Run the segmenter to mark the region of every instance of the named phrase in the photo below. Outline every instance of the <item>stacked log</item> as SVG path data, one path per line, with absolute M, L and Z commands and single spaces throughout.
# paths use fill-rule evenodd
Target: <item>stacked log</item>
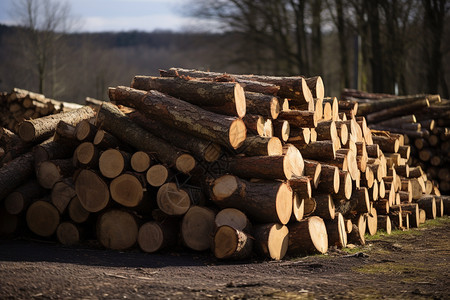
M 450 122 L 450 101 L 443 99 L 438 95 L 427 95 L 423 94 L 403 96 L 397 96 L 386 94 L 368 93 L 347 89 L 342 92 L 342 98 L 359 104 L 358 115 L 365 117 L 371 129 L 387 131 L 404 135 L 407 144 L 411 147 L 408 165 L 420 166 L 427 176 L 428 180 L 432 181 L 444 193 L 450 193 L 450 174 L 448 170 L 450 166 Z
M 419 226 L 421 217 L 432 218 L 447 211 L 448 203 L 445 197 L 430 194 L 438 191 L 420 167 L 407 165 L 410 149 L 401 136 L 387 131 L 369 130 L 366 117 L 357 117 L 358 105 L 339 103 L 336 98 L 325 98 L 322 80 L 318 77 L 284 77 L 226 74 L 174 68 L 160 71 L 161 77 L 135 76 L 130 87 L 119 86 L 108 89 L 111 103 L 89 100 L 87 106 L 72 112 L 24 122 L 20 125 L 19 136 L 3 129 L 0 142 L 19 155 L 0 169 L 0 202 L 11 225 L 23 215 L 30 231 L 43 238 L 57 238 L 62 244 L 71 245 L 94 236 L 104 248 L 124 250 L 137 245 L 144 252 L 154 252 L 181 245 L 196 251 L 210 251 L 219 259 L 246 259 L 254 254 L 272 259 L 311 253 L 325 253 L 329 247 L 345 248 L 348 244 L 365 243 L 365 233 L 373 235 L 380 228 L 390 234 L 391 228 L 406 229 L 406 220 L 412 227 Z

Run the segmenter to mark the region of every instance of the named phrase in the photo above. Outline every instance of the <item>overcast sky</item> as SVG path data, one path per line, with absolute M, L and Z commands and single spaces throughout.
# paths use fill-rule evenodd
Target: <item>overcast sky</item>
M 183 31 L 199 25 L 199 21 L 195 19 L 183 15 L 183 11 L 188 0 L 65 0 L 70 3 L 73 14 L 80 19 L 80 24 L 77 31 L 87 31 L 91 32 L 106 31 L 126 31 L 133 30 L 152 31 L 158 29 L 164 30 Z M 11 25 L 17 22 L 11 17 L 12 5 L 13 0 L 0 0 L 0 23 Z

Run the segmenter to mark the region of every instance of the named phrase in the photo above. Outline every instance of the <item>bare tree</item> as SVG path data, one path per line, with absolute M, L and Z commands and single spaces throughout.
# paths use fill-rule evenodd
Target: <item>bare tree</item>
M 61 67 L 57 62 L 57 57 L 59 42 L 64 33 L 66 33 L 73 24 L 71 22 L 73 19 L 70 14 L 70 6 L 68 2 L 55 0 L 18 0 L 13 2 L 14 6 L 13 17 L 17 19 L 21 28 L 21 47 L 25 60 L 25 65 L 32 72 L 37 75 L 38 81 L 38 92 L 44 93 L 45 86 L 48 75 L 53 75 L 55 79 L 57 69 Z M 53 87 L 49 92 L 52 97 L 55 91 Z

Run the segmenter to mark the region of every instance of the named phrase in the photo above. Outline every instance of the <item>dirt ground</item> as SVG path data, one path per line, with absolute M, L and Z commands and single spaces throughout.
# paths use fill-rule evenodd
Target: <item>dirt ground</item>
M 376 299 L 380 298 L 391 299 L 450 299 L 450 216 L 427 222 L 427 224 L 418 229 L 386 235 L 378 235 L 368 240 L 366 246 L 344 251 L 333 249 L 326 255 L 317 255 L 302 257 L 287 257 L 280 261 L 263 261 L 256 258 L 242 262 L 220 262 L 209 253 L 179 252 L 155 254 L 146 254 L 136 250 L 124 252 L 106 250 L 90 245 L 75 247 L 65 247 L 52 242 L 35 241 L 28 239 L 0 240 L 0 299 L 52 299 L 56 298 L 111 299 L 250 299 Z

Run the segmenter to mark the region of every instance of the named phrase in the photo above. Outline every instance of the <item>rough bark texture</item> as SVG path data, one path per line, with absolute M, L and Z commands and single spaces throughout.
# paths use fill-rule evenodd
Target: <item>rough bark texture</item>
M 22 155 L 13 160 L 6 165 L 0 168 L 0 201 L 6 197 L 10 193 L 28 179 L 34 172 L 34 153 L 30 152 Z

